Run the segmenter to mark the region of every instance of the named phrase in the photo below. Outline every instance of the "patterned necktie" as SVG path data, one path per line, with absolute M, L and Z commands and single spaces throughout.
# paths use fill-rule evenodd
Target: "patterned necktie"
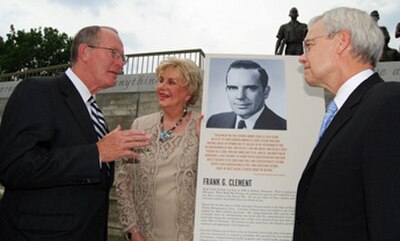
M 245 129 L 246 127 L 245 121 L 244 120 L 240 120 L 238 124 L 238 127 L 236 128 L 241 129 Z
M 103 114 L 97 105 L 96 102 L 95 97 L 91 96 L 88 101 L 90 105 L 91 118 L 95 129 L 98 140 L 99 140 L 105 135 L 109 132 L 109 130 L 105 121 L 104 115 Z M 106 168 L 108 176 L 112 175 L 110 170 L 111 168 L 109 163 L 105 163 Z
M 91 96 L 88 101 L 90 103 L 90 107 L 91 117 L 97 136 L 98 140 L 99 140 L 105 135 L 109 132 L 105 119 L 103 114 L 97 105 L 96 102 L 95 98 L 92 96 Z
M 337 111 L 337 107 L 334 101 L 332 100 L 329 104 L 327 108 L 326 114 L 325 114 L 320 131 L 319 138 L 321 138 L 324 132 L 329 125 L 335 115 Z

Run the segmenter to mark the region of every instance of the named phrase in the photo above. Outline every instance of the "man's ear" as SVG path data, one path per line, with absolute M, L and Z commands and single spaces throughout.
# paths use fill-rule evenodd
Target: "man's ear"
M 351 36 L 352 38 L 350 31 L 346 30 L 341 30 L 341 31 L 337 33 L 338 40 L 337 51 L 338 53 L 342 53 L 347 50 L 351 50 L 349 49 L 351 41 Z
M 271 89 L 269 85 L 267 85 L 264 90 L 264 94 L 263 92 L 264 95 L 264 99 L 267 99 L 269 95 Z
M 82 61 L 86 63 L 88 60 L 90 54 L 89 52 L 91 48 L 86 44 L 80 44 L 78 48 L 78 58 Z

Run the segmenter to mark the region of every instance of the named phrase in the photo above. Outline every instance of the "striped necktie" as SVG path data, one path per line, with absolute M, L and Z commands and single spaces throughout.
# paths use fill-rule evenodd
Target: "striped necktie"
M 105 135 L 109 132 L 105 119 L 103 114 L 97 105 L 94 96 L 91 96 L 88 101 L 90 105 L 91 118 L 97 135 L 98 140 L 99 140 Z
M 98 139 L 99 140 L 109 132 L 105 119 L 103 114 L 97 105 L 94 96 L 91 96 L 88 101 L 90 105 L 91 118 L 93 123 L 94 128 Z M 111 175 L 111 167 L 109 163 L 105 163 L 106 169 L 109 176 Z

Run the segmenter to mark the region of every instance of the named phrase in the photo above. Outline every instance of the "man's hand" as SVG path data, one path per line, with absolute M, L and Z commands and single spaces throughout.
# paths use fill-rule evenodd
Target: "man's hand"
M 109 133 L 96 143 L 98 149 L 101 162 L 110 162 L 116 159 L 124 157 L 133 158 L 135 159 L 139 157 L 139 154 L 133 151 L 134 148 L 139 148 L 148 146 L 150 143 L 150 136 L 146 135 L 144 131 L 140 130 L 131 130 L 133 129 L 126 130 L 122 130 L 121 125 L 117 125 L 119 126 Z

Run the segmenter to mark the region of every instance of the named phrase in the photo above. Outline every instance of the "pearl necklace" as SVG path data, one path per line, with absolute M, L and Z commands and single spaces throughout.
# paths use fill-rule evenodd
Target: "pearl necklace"
M 178 121 L 171 129 L 164 131 L 163 125 L 164 117 L 163 113 L 161 111 L 161 120 L 160 118 L 161 128 L 159 140 L 162 142 L 163 142 L 170 138 L 172 133 L 178 126 L 182 124 L 183 120 L 183 119 L 186 115 L 188 111 L 187 108 L 184 108 L 182 117 L 178 120 Z

